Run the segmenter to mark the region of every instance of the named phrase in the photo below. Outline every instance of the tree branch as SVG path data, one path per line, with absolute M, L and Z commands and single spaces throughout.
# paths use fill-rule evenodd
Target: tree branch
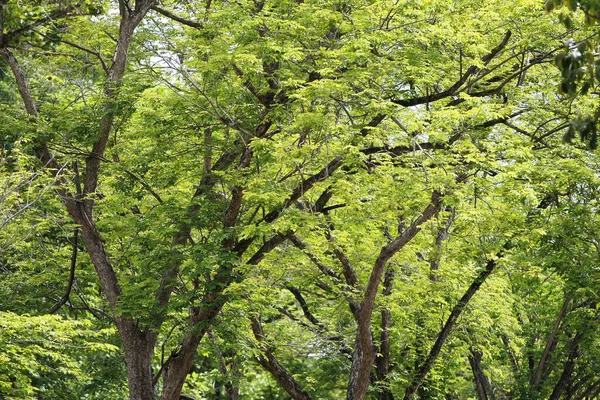
M 257 357 L 258 363 L 269 372 L 270 372 L 285 391 L 295 400 L 312 400 L 312 398 L 293 377 L 278 361 L 268 347 L 264 344 L 265 338 L 265 334 L 259 319 L 255 314 L 250 317 L 252 330 L 255 337 L 263 354 Z
M 80 3 L 78 3 L 65 8 L 57 10 L 44 17 L 37 20 L 24 26 L 4 34 L 4 42 L 0 44 L 3 48 L 5 46 L 16 37 L 25 33 L 39 26 L 56 19 L 61 18 L 73 16 L 79 14 L 68 14 L 72 11 L 80 7 Z
M 364 300 L 361 304 L 357 320 L 358 326 L 347 394 L 347 399 L 363 399 L 367 392 L 370 380 L 370 373 L 375 357 L 375 352 L 371 329 L 371 320 L 376 296 L 387 262 L 401 249 L 414 238 L 421 229 L 421 225 L 433 217 L 439 210 L 441 206 L 442 194 L 437 190 L 432 193 L 430 203 L 411 225 L 387 245 L 382 248 L 372 270 L 365 292 Z
M 53 314 L 61 308 L 69 299 L 70 295 L 73 285 L 75 277 L 75 271 L 77 258 L 78 248 L 78 227 L 74 228 L 72 243 L 72 251 L 70 269 L 69 278 L 67 288 L 65 294 L 48 313 Z
M 549 400 L 558 400 L 570 381 L 572 380 L 572 374 L 575 366 L 576 358 L 578 357 L 579 349 L 579 343 L 583 337 L 583 333 L 577 332 L 569 343 L 569 351 L 567 360 L 564 365 L 563 371 L 553 390 L 552 394 L 550 395 Z
M 182 24 L 193 28 L 200 29 L 204 27 L 204 24 L 188 19 L 184 18 L 173 13 L 160 7 L 156 6 L 152 6 L 151 9 L 162 15 L 166 17 Z
M 539 362 L 537 370 L 535 375 L 531 383 L 531 386 L 534 391 L 537 389 L 542 379 L 543 374 L 546 367 L 546 362 L 549 357 L 558 333 L 559 328 L 563 320 L 566 313 L 568 307 L 572 298 L 571 294 L 566 296 L 564 301 L 560 309 L 552 330 L 546 340 L 546 344 Z
M 389 386 L 390 358 L 391 348 L 391 311 L 384 305 L 381 311 L 380 346 L 375 360 L 376 368 L 376 376 L 377 382 L 380 386 L 378 396 L 378 400 L 393 400 L 394 396 Z M 394 276 L 394 272 L 390 269 L 385 271 L 382 296 L 387 297 L 391 295 Z
M 405 391 L 404 400 L 409 400 L 413 398 L 425 378 L 432 368 L 444 344 L 456 322 L 464 309 L 471 299 L 495 268 L 497 264 L 495 260 L 488 260 L 485 268 L 480 272 L 464 294 L 454 307 L 450 315 L 445 323 L 428 355 L 418 369 L 411 383 Z
M 468 358 L 476 385 L 478 396 L 480 400 L 495 400 L 495 396 L 492 389 L 488 379 L 483 370 L 481 365 L 482 353 L 478 351 L 471 347 L 469 353 Z
M 468 78 L 478 72 L 481 68 L 474 66 L 470 66 L 460 78 L 460 79 L 453 84 L 450 88 L 441 92 L 419 97 L 397 100 L 399 99 L 390 99 L 394 103 L 406 107 L 429 103 L 458 94 L 460 88 L 467 82 Z M 490 62 L 494 58 L 506 47 L 513 33 L 509 30 L 506 33 L 501 43 L 497 46 L 489 53 L 480 59 L 486 64 Z
M 99 51 L 92 50 L 82 46 L 75 43 L 61 38 L 60 41 L 65 44 L 95 56 L 100 62 L 103 70 L 107 75 L 109 73 L 109 69 L 107 65 Z
M 332 278 L 338 283 L 342 281 L 342 277 L 330 268 L 321 263 L 314 255 L 307 250 L 308 245 L 305 243 L 294 234 L 289 234 L 288 238 L 294 245 L 296 247 L 306 255 L 313 264 L 315 264 L 317 267 L 323 274 Z

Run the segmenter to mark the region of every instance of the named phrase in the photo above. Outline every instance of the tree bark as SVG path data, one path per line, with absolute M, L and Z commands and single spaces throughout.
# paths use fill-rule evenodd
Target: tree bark
M 552 349 L 555 342 L 557 333 L 566 313 L 567 309 L 572 297 L 571 295 L 567 295 L 565 299 L 559 312 L 552 330 L 546 341 L 546 344 L 538 365 L 537 371 L 531 384 L 532 390 L 536 391 L 542 379 L 543 374 L 546 368 L 546 362 L 549 358 Z
M 442 256 L 443 243 L 448 237 L 450 227 L 454 219 L 455 215 L 454 209 L 451 212 L 443 226 L 439 227 L 438 230 L 435 241 L 435 246 L 433 254 L 429 261 L 430 267 L 430 275 L 429 277 L 431 281 L 436 282 L 439 280 L 438 273 Z
M 154 400 L 156 397 L 155 389 L 153 383 L 152 360 L 157 337 L 156 333 L 148 331 L 140 331 L 136 324 L 128 320 L 117 317 L 117 324 L 124 347 L 127 366 L 129 393 L 130 400 Z
M 596 381 L 591 385 L 580 395 L 576 397 L 576 400 L 582 400 L 590 398 L 595 393 L 597 393 L 597 391 L 600 387 L 600 380 L 599 380 L 597 381 Z
M 482 353 L 472 348 L 468 357 L 469 362 L 471 366 L 478 395 L 481 400 L 495 400 L 495 396 L 493 390 L 489 381 L 483 370 L 481 365 Z
M 577 333 L 573 338 L 569 344 L 570 350 L 561 375 L 553 390 L 552 394 L 550 395 L 549 400 L 558 400 L 565 389 L 572 379 L 572 375 L 575 365 L 576 360 L 579 352 L 579 342 L 582 338 L 584 334 Z
M 112 309 L 116 310 L 121 290 L 114 270 L 103 243 L 103 239 L 96 227 L 93 217 L 93 200 L 80 201 L 79 196 L 75 197 L 67 193 L 64 188 L 58 188 L 57 192 L 66 205 L 68 212 L 80 228 L 81 237 L 99 278 L 101 286 Z M 157 334 L 149 331 L 141 331 L 133 320 L 120 315 L 115 320 L 124 347 L 128 370 L 128 379 L 130 400 L 151 400 L 155 399 L 151 364 Z M 155 1 L 151 0 L 137 0 L 134 11 L 126 9 L 121 1 L 121 17 L 119 37 L 112 64 L 108 73 L 109 82 L 118 83 L 124 75 L 129 48 L 134 31 Z M 86 171 L 84 183 L 84 196 L 95 192 L 97 184 L 100 164 L 113 123 L 114 115 L 110 109 L 117 96 L 117 92 L 109 85 L 105 91 L 108 107 L 99 124 L 100 130 L 99 137 L 86 161 Z M 14 76 L 26 110 L 33 118 L 38 116 L 37 109 L 26 82 L 25 76 L 17 61 L 10 51 L 5 47 L 0 49 L 0 55 L 9 65 Z M 45 164 L 57 171 L 56 164 L 46 144 L 42 143 L 38 146 L 37 153 L 39 159 Z
M 251 316 L 251 325 L 254 336 L 261 345 L 261 349 L 264 355 L 259 356 L 257 360 L 261 366 L 270 372 L 284 390 L 295 400 L 312 400 L 312 398 L 293 377 L 278 361 L 270 350 L 263 342 L 265 337 L 263 328 L 259 318 L 255 316 Z
M 358 325 L 347 393 L 347 400 L 362 400 L 365 396 L 369 387 L 371 370 L 375 360 L 375 347 L 373 341 L 371 329 L 371 319 L 374 308 L 376 295 L 388 261 L 393 256 L 416 236 L 420 230 L 421 225 L 433 217 L 440 210 L 442 195 L 439 191 L 433 191 L 430 203 L 424 210 L 420 216 L 406 229 L 387 245 L 382 248 L 374 266 L 366 288 L 364 300 L 360 305 L 357 321 Z
M 391 313 L 387 307 L 381 310 L 381 322 L 380 345 L 379 351 L 375 361 L 376 367 L 376 375 L 377 381 L 380 385 L 379 391 L 377 395 L 378 400 L 393 400 L 394 398 L 393 394 L 389 386 L 390 357 L 391 345 L 390 339 Z M 384 277 L 384 286 L 383 295 L 387 297 L 391 294 L 394 275 L 393 271 L 387 270 Z

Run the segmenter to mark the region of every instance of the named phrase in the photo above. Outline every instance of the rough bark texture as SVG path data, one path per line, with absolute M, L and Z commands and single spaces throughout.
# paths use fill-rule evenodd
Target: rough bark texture
M 82 240 L 98 275 L 103 291 L 112 309 L 116 310 L 121 290 L 115 272 L 105 248 L 101 233 L 97 230 L 93 217 L 93 200 L 80 201 L 79 196 L 75 197 L 66 192 L 65 188 L 59 188 L 57 192 L 66 205 L 68 212 L 80 228 Z M 151 364 L 156 338 L 156 334 L 140 330 L 134 321 L 122 316 L 114 318 L 123 343 L 127 362 L 130 400 L 151 400 L 155 398 Z M 124 75 L 129 48 L 134 31 L 150 8 L 154 4 L 154 0 L 137 0 L 134 10 L 128 10 L 121 1 L 121 19 L 118 43 L 108 75 L 109 82 L 117 84 Z M 94 194 L 97 185 L 100 164 L 113 123 L 114 116 L 110 109 L 117 95 L 113 87 L 109 85 L 105 92 L 107 100 L 107 110 L 101 119 L 99 136 L 90 155 L 86 161 L 86 172 L 84 180 L 84 195 Z M 16 35 L 3 35 L 2 48 L 0 48 L 0 55 L 9 65 L 14 76 L 26 110 L 33 118 L 38 116 L 37 108 L 27 85 L 25 76 L 16 59 L 6 47 L 10 38 Z M 59 174 L 54 160 L 45 143 L 38 146 L 37 153 L 39 160 Z M 67 10 L 53 16 L 54 18 L 69 15 Z M 53 18 L 47 17 L 48 22 Z M 63 179 L 58 183 L 65 183 Z
M 129 320 L 118 318 L 117 324 L 124 347 L 127 366 L 130 400 L 155 400 L 155 389 L 153 383 L 152 359 L 157 336 L 155 333 L 147 331 L 140 331 L 137 325 Z

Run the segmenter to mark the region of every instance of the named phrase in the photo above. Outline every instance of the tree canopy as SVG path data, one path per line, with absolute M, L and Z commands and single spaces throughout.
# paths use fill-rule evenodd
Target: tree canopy
M 600 396 L 600 365 L 598 316 L 600 241 L 598 209 L 597 96 L 598 67 L 594 52 L 597 29 L 590 4 L 533 1 L 349 0 L 223 0 L 189 1 L 121 0 L 117 2 L 0 0 L 0 399 L 343 399 L 591 399 Z

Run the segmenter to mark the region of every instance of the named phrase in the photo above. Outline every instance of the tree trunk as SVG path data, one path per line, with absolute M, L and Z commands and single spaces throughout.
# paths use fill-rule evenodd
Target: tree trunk
M 117 323 L 124 347 L 127 365 L 129 393 L 130 393 L 130 400 L 154 400 L 156 397 L 155 389 L 153 384 L 152 360 L 157 336 L 155 333 L 147 331 L 140 331 L 136 325 L 129 320 L 122 320 L 118 318 Z
M 390 355 L 391 345 L 390 339 L 391 313 L 389 309 L 386 308 L 381 311 L 381 320 L 380 347 L 375 361 L 376 365 L 376 375 L 377 381 L 380 385 L 379 391 L 377 395 L 378 400 L 393 400 L 394 398 L 389 386 Z M 387 270 L 384 277 L 384 286 L 383 295 L 387 297 L 391 294 L 394 274 L 392 270 Z
M 431 196 L 431 201 L 415 221 L 387 245 L 382 248 L 373 267 L 365 292 L 365 296 L 357 313 L 357 325 L 358 325 L 347 393 L 347 400 L 362 400 L 366 395 L 370 383 L 371 369 L 375 361 L 376 349 L 373 341 L 371 327 L 371 319 L 374 308 L 376 295 L 388 261 L 420 232 L 421 225 L 433 217 L 440 209 L 443 195 L 438 191 L 434 191 Z
M 489 381 L 482 368 L 481 363 L 482 353 L 472 348 L 470 350 L 470 354 L 468 357 L 469 362 L 471 366 L 478 395 L 481 400 L 495 400 L 495 396 L 492 388 Z

